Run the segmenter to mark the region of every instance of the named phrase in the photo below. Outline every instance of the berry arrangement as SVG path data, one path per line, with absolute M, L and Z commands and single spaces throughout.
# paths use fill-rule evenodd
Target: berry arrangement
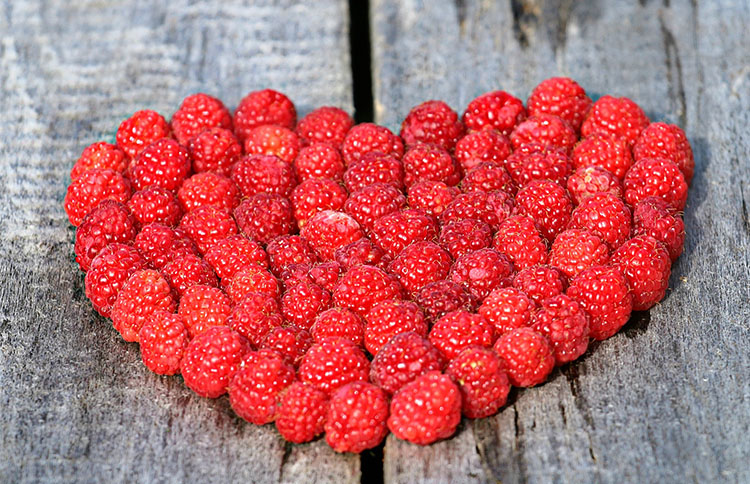
M 526 103 L 504 91 L 488 92 L 471 101 L 462 116 L 442 101 L 428 101 L 411 109 L 397 134 L 373 123 L 355 124 L 349 113 L 334 107 L 320 107 L 298 120 L 294 104 L 282 93 L 267 89 L 248 94 L 232 114 L 220 100 L 205 94 L 187 96 L 169 121 L 153 110 L 138 111 L 119 125 L 115 144 L 97 142 L 86 148 L 73 167 L 63 206 L 75 231 L 75 258 L 85 276 L 85 293 L 98 313 L 110 319 L 125 341 L 138 342 L 145 367 L 160 375 L 181 374 L 186 385 L 201 397 L 214 398 L 227 394 L 236 415 L 258 426 L 274 422 L 282 438 L 295 443 L 309 442 L 322 434 L 335 451 L 356 453 L 379 445 L 388 433 L 422 446 L 453 435 L 462 417 L 481 418 L 495 414 L 505 403 L 511 386 L 530 387 L 544 383 L 554 368 L 583 356 L 591 340 L 606 340 L 620 330 L 634 311 L 648 310 L 665 296 L 672 262 L 682 253 L 685 232 L 682 216 L 695 165 L 690 145 L 680 127 L 650 120 L 633 100 L 604 96 L 593 102 L 574 80 L 553 77 L 536 86 Z

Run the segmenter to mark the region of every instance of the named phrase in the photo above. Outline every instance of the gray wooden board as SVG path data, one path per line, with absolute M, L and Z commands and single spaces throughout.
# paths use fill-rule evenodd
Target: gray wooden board
M 0 325 L 0 482 L 359 482 L 359 458 L 333 453 L 323 441 L 301 446 L 286 446 L 272 426 L 256 427 L 233 416 L 226 399 L 208 400 L 195 397 L 177 377 L 158 377 L 142 367 L 137 345 L 122 342 L 106 320 L 95 315 L 84 295 L 83 278 L 72 259 L 73 232 L 61 207 L 72 164 L 86 145 L 100 139 L 111 140 L 119 122 L 137 109 L 153 108 L 169 117 L 184 96 L 197 90 L 215 94 L 233 107 L 246 92 L 269 86 L 288 93 L 303 114 L 318 105 L 333 104 L 352 111 L 346 1 L 338 0 L 312 1 L 302 5 L 289 1 L 217 2 L 100 0 L 83 2 L 0 0 Z
M 620 334 L 592 348 L 581 361 L 555 372 L 547 384 L 512 395 L 512 403 L 493 418 L 465 423 L 457 437 L 430 447 L 416 447 L 389 436 L 385 450 L 385 481 L 389 483 L 432 482 L 750 482 L 750 276 L 750 220 L 750 138 L 747 134 L 750 117 L 750 4 L 742 1 L 536 1 L 493 2 L 488 0 L 424 1 L 372 0 L 371 9 L 375 111 L 377 120 L 396 130 L 411 106 L 428 99 L 443 99 L 461 112 L 472 98 L 488 90 L 504 89 L 525 100 L 536 83 L 555 74 L 575 77 L 594 97 L 609 93 L 631 97 L 643 107 L 651 118 L 681 124 L 693 145 L 697 167 L 685 214 L 687 233 L 685 252 L 674 266 L 668 295 L 660 305 L 630 323 Z

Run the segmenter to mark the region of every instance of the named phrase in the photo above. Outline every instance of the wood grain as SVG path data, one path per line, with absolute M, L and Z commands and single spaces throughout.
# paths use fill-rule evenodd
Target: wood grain
M 478 0 L 422 1 L 373 0 L 371 4 L 374 90 L 376 120 L 396 130 L 411 106 L 428 99 L 444 99 L 460 112 L 475 95 L 501 88 L 525 99 L 537 82 L 555 75 L 572 76 L 594 97 L 607 93 L 632 97 L 652 119 L 678 123 L 685 129 L 694 148 L 697 168 L 685 215 L 688 234 L 684 254 L 674 266 L 667 298 L 648 313 L 637 315 L 620 334 L 590 349 L 581 361 L 557 371 L 544 386 L 515 393 L 509 405 L 495 417 L 467 423 L 454 439 L 423 449 L 389 437 L 385 449 L 385 481 L 389 483 L 432 482 L 750 482 L 750 441 L 747 437 L 750 424 L 750 226 L 747 207 L 750 200 L 750 139 L 745 135 L 750 117 L 750 35 L 745 25 L 750 21 L 750 5 L 740 1 L 595 1 L 591 2 L 519 0 L 500 2 Z

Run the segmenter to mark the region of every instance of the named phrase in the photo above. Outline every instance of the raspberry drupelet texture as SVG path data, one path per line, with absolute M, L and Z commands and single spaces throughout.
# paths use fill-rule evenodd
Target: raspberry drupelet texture
M 431 283 L 422 288 L 416 296 L 415 300 L 423 310 L 428 320 L 432 322 L 440 318 L 446 314 L 457 310 L 474 311 L 476 304 L 476 299 L 463 285 L 447 280 L 443 280 Z
M 527 101 L 527 107 L 530 117 L 542 114 L 550 114 L 560 117 L 568 123 L 578 132 L 585 116 L 592 104 L 584 89 L 572 79 L 564 77 L 553 77 L 543 81 L 535 87 Z
M 621 199 L 610 193 L 600 193 L 591 196 L 582 201 L 572 213 L 568 227 L 572 229 L 584 229 L 599 237 L 608 244 L 613 251 L 629 238 L 632 226 L 632 220 L 631 211 Z
M 610 251 L 608 245 L 598 236 L 586 230 L 576 229 L 568 229 L 558 235 L 553 243 L 550 251 L 549 264 L 560 269 L 569 277 L 573 277 L 587 268 L 597 265 L 604 265 L 609 261 Z
M 574 360 L 581 356 L 587 350 L 589 339 L 589 316 L 578 302 L 563 294 L 543 300 L 541 307 L 534 315 L 531 327 L 548 338 L 553 350 L 556 364 L 561 365 Z
M 542 235 L 550 242 L 554 240 L 555 236 L 565 229 L 570 219 L 573 208 L 573 204 L 565 188 L 552 181 L 534 181 L 521 188 L 517 195 L 515 209 L 517 214 L 526 215 L 532 218 L 536 223 Z
M 266 244 L 277 237 L 290 234 L 294 228 L 294 221 L 291 202 L 281 195 L 268 193 L 259 193 L 243 200 L 233 213 L 235 219 L 240 230 L 250 238 Z
M 313 343 L 313 339 L 309 332 L 300 329 L 293 325 L 287 325 L 283 326 L 275 326 L 266 333 L 261 342 L 260 349 L 271 349 L 279 353 L 287 363 L 297 367 L 309 348 Z
M 301 237 L 306 240 L 321 260 L 327 261 L 332 260 L 337 249 L 363 238 L 364 234 L 358 222 L 351 216 L 343 212 L 330 210 L 326 210 L 317 213 L 307 221 L 300 231 Z
M 290 199 L 293 209 L 294 216 L 298 226 L 303 227 L 308 220 L 313 217 L 316 213 L 327 210 L 342 210 L 347 199 L 347 192 L 341 185 L 332 179 L 320 178 L 314 178 L 306 181 L 297 186 L 292 193 Z
M 461 170 L 459 164 L 453 159 L 448 151 L 440 147 L 426 144 L 417 144 L 409 149 L 403 156 L 404 183 L 408 187 L 420 181 L 428 180 L 431 181 L 441 181 L 450 186 L 454 186 L 458 184 L 461 178 Z
M 373 265 L 382 269 L 386 269 L 392 258 L 380 247 L 367 238 L 362 238 L 337 249 L 334 255 L 335 259 L 345 271 L 352 267 L 363 264 L 369 265 Z
M 317 314 L 329 308 L 331 303 L 331 296 L 330 292 L 318 285 L 312 282 L 303 281 L 293 286 L 286 291 L 281 299 L 281 305 L 282 313 L 287 321 L 291 322 L 302 329 L 309 330 L 312 326 L 315 320 Z
M 318 258 L 310 244 L 303 238 L 297 235 L 284 235 L 271 240 L 266 247 L 266 251 L 269 258 L 271 271 L 277 276 L 280 276 L 284 269 L 291 264 L 312 264 L 318 261 Z
M 465 111 L 462 119 L 466 127 L 471 130 L 481 130 L 487 128 L 493 128 L 507 136 L 512 132 L 516 125 L 525 119 L 527 115 L 526 111 L 521 100 L 503 91 L 493 91 L 481 95 L 470 102 Z
M 154 142 L 170 135 L 170 127 L 164 118 L 156 112 L 151 110 L 142 110 L 136 112 L 129 118 L 123 121 L 120 125 L 116 133 L 116 139 L 117 147 L 131 158 L 135 158 L 144 148 Z
M 127 167 L 127 159 L 124 153 L 114 145 L 106 142 L 100 141 L 87 146 L 83 151 L 71 170 L 70 175 L 71 180 L 74 180 L 84 172 L 93 169 L 109 169 L 117 172 L 123 174 Z
M 254 264 L 250 264 L 243 267 L 234 274 L 231 279 L 226 279 L 222 281 L 226 293 L 233 302 L 238 302 L 244 298 L 248 293 L 260 293 L 278 299 L 281 294 L 281 290 L 279 282 L 269 271 L 258 265 Z
M 256 353 L 257 357 L 245 362 L 241 368 L 234 374 L 227 389 L 231 407 L 236 414 L 245 420 L 257 425 L 262 425 L 275 420 L 280 393 L 295 381 L 294 367 L 285 363 L 282 356 L 270 350 Z
M 248 293 L 232 307 L 227 323 L 232 329 L 246 338 L 256 348 L 261 346 L 271 332 L 283 325 L 283 318 L 276 298 L 263 293 Z M 296 355 L 297 345 L 296 333 L 287 343 L 295 347 L 287 346 L 288 352 L 279 352 L 285 355 L 292 353 L 293 357 L 288 363 L 293 364 L 300 355 Z M 269 344 L 270 348 L 279 351 L 278 347 Z
M 364 347 L 364 338 L 365 324 L 363 318 L 348 309 L 334 307 L 318 313 L 310 330 L 313 339 L 317 344 L 330 337 L 342 337 L 348 339 L 360 347 Z
M 81 270 L 87 271 L 94 257 L 105 247 L 110 243 L 115 242 L 126 244 L 132 244 L 136 236 L 135 221 L 126 206 L 113 200 L 104 200 L 85 217 L 76 231 L 74 251 L 76 256 L 75 258 Z
M 452 360 L 446 369 L 446 373 L 459 386 L 462 396 L 462 414 L 469 418 L 481 418 L 493 415 L 505 404 L 510 390 L 510 385 L 507 374 L 502 368 L 502 362 L 496 353 L 491 349 L 476 347 L 470 347 L 465 349 Z
M 439 243 L 453 258 L 457 258 L 469 252 L 489 247 L 492 245 L 492 228 L 485 222 L 473 219 L 464 219 L 451 222 L 443 226 L 440 232 Z
M 423 313 L 419 306 L 413 302 L 396 299 L 387 299 L 376 304 L 369 310 L 365 316 L 366 323 L 365 328 L 365 347 L 373 356 L 396 335 L 407 332 L 414 332 L 422 336 L 427 336 L 428 325 Z
M 153 186 L 149 186 L 143 190 L 135 192 L 127 202 L 128 208 L 140 227 L 153 223 L 160 223 L 172 227 L 177 226 L 183 215 L 183 211 L 177 198 L 174 193 L 161 187 Z
M 191 173 L 191 164 L 189 155 L 187 150 L 173 139 L 165 138 L 148 145 L 134 158 L 129 167 L 129 176 L 137 190 L 141 190 L 149 186 L 157 186 L 176 193 L 182 184 Z
M 343 179 L 347 190 L 352 193 L 375 183 L 384 183 L 392 185 L 399 190 L 403 189 L 404 172 L 401 161 L 396 157 L 378 152 L 370 152 L 364 154 L 361 158 L 349 165 L 344 174 Z
M 158 271 L 151 269 L 146 269 L 132 274 L 121 288 L 113 305 L 110 314 L 114 327 L 126 341 L 138 341 L 138 335 L 145 321 L 149 319 L 154 312 L 161 311 L 174 312 L 176 305 L 169 284 Z
M 240 193 L 237 187 L 233 181 L 223 175 L 210 172 L 205 172 L 196 174 L 185 180 L 177 193 L 177 197 L 184 211 L 188 212 L 204 206 L 210 206 L 231 211 L 240 203 Z
M 244 150 L 247 155 L 274 155 L 290 165 L 296 157 L 299 152 L 300 147 L 298 137 L 292 130 L 282 126 L 274 125 L 262 125 L 254 128 L 248 132 L 244 140 Z
M 205 206 L 194 210 L 184 215 L 179 224 L 179 228 L 193 240 L 201 253 L 204 254 L 214 245 L 219 241 L 237 233 L 237 226 L 229 211 L 210 206 Z
M 414 295 L 425 286 L 430 283 L 445 279 L 451 267 L 452 261 L 450 254 L 436 243 L 427 241 L 413 243 L 402 250 L 399 254 L 388 266 L 388 271 L 396 277 L 407 292 Z
M 440 222 L 444 225 L 452 221 L 467 219 L 474 219 L 486 222 L 493 229 L 497 228 L 499 221 L 495 209 L 491 202 L 488 194 L 481 191 L 475 191 L 458 195 L 446 208 L 440 216 Z
M 365 154 L 369 152 L 376 151 L 386 154 L 390 154 L 400 159 L 404 153 L 404 148 L 402 140 L 387 128 L 370 123 L 361 123 L 351 128 L 346 135 L 342 144 L 341 149 L 345 162 L 347 166 L 358 160 Z
M 616 333 L 629 319 L 633 306 L 633 296 L 628 286 L 626 277 L 619 268 L 609 265 L 592 267 L 583 271 L 571 280 L 566 294 L 581 304 L 590 317 L 590 336 L 597 340 L 607 339 Z
M 543 383 L 554 368 L 555 364 L 554 351 L 546 337 L 530 327 L 521 327 L 506 333 L 499 337 L 494 347 L 502 362 L 502 367 L 506 372 L 512 385 L 520 387 L 531 387 Z
M 498 336 L 518 328 L 528 326 L 531 324 L 532 317 L 537 305 L 534 300 L 519 289 L 512 287 L 506 287 L 493 290 L 490 294 L 482 303 L 477 312 L 486 318 L 494 327 L 495 331 Z
M 188 345 L 181 363 L 181 372 L 186 386 L 200 396 L 210 398 L 216 398 L 226 393 L 229 384 L 232 377 L 239 368 L 244 357 L 251 349 L 246 339 L 226 326 L 211 327 L 203 333 L 193 338 Z
M 510 136 L 511 144 L 515 150 L 528 143 L 537 143 L 547 146 L 552 146 L 563 150 L 569 153 L 572 149 L 578 139 L 574 128 L 570 126 L 567 122 L 557 116 L 548 114 L 539 114 L 528 118 L 517 125 Z
M 194 285 L 185 290 L 179 302 L 178 313 L 182 318 L 191 338 L 207 331 L 212 327 L 219 326 L 227 326 L 227 321 L 232 309 L 232 305 L 230 299 L 218 288 L 206 285 Z
M 493 325 L 481 315 L 462 310 L 448 313 L 436 321 L 429 332 L 428 339 L 443 355 L 449 361 L 456 357 L 462 350 L 470 346 L 491 347 L 495 340 L 495 335 Z
M 536 142 L 531 142 L 520 146 L 505 160 L 504 165 L 514 182 L 520 186 L 524 186 L 531 182 L 539 180 L 550 180 L 564 185 L 566 179 L 570 173 L 572 168 L 570 157 L 564 149 Z
M 194 173 L 209 172 L 214 172 L 230 177 L 232 165 L 240 159 L 242 152 L 242 147 L 230 129 L 212 128 L 203 131 L 188 142 L 187 147 L 192 163 Z
M 297 123 L 296 132 L 304 146 L 322 142 L 329 143 L 336 148 L 340 148 L 348 132 L 354 124 L 354 121 L 346 111 L 336 107 L 325 106 L 316 109 L 307 114 Z
M 172 132 L 179 143 L 186 146 L 191 139 L 207 129 L 214 128 L 232 129 L 232 118 L 230 112 L 219 99 L 203 93 L 197 93 L 186 97 L 172 117 L 170 124 Z
M 693 177 L 695 166 L 692 150 L 683 130 L 677 126 L 658 122 L 649 124 L 641 133 L 633 147 L 633 156 L 636 161 L 648 158 L 663 158 L 674 162 L 682 172 L 688 185 L 690 184 Z
M 388 433 L 387 422 L 389 411 L 389 403 L 386 395 L 382 389 L 367 382 L 359 381 L 345 385 L 334 392 L 331 397 L 325 424 L 326 442 L 337 452 L 346 452 L 359 453 L 367 449 L 375 447 L 380 444 Z
M 678 211 L 682 211 L 686 203 L 688 192 L 688 186 L 680 169 L 674 162 L 660 158 L 645 158 L 636 162 L 627 173 L 623 182 L 624 188 L 625 201 L 632 206 L 636 205 L 639 201 L 651 196 L 659 197 L 663 199 Z
M 594 132 L 579 141 L 574 148 L 572 154 L 572 163 L 575 169 L 591 166 L 597 166 L 607 170 L 619 179 L 622 180 L 633 163 L 632 153 L 626 140 L 614 134 L 602 132 Z
M 133 246 L 113 242 L 100 251 L 91 263 L 85 277 L 85 293 L 96 311 L 104 317 L 108 317 L 119 292 L 131 275 L 147 266 L 147 262 Z
M 655 197 L 647 197 L 636 204 L 633 213 L 633 236 L 647 235 L 653 237 L 664 245 L 668 251 L 672 260 L 676 260 L 682 252 L 685 238 L 685 225 L 681 216 L 665 201 L 661 198 Z
M 258 242 L 248 239 L 241 235 L 233 235 L 219 241 L 206 252 L 205 259 L 211 266 L 217 275 L 222 279 L 232 279 L 236 273 L 246 266 L 250 265 L 257 266 L 264 268 L 268 266 L 268 259 L 266 253 Z
M 509 193 L 515 193 L 517 189 L 515 184 L 504 167 L 496 163 L 488 162 L 482 162 L 467 172 L 461 183 L 461 189 L 465 192 L 477 191 L 488 192 L 499 190 Z
M 520 270 L 546 263 L 548 255 L 547 241 L 541 234 L 533 219 L 524 215 L 516 215 L 505 219 L 499 226 L 493 240 L 493 247 L 498 251 L 506 255 L 513 263 L 515 269 Z
M 375 183 L 364 188 L 350 195 L 344 205 L 345 211 L 354 218 L 363 229 L 367 231 L 371 230 L 378 219 L 384 216 L 397 211 L 404 207 L 406 203 L 406 197 L 396 188 L 389 184 L 379 183 Z
M 616 197 L 621 198 L 623 193 L 622 185 L 619 179 L 606 169 L 593 165 L 589 165 L 575 170 L 575 172 L 568 177 L 566 184 L 569 193 L 574 204 L 578 205 L 586 198 L 599 193 L 610 193 Z
M 394 258 L 399 255 L 403 249 L 414 243 L 425 241 L 433 241 L 437 239 L 438 229 L 435 219 L 420 210 L 409 209 L 391 213 L 380 218 L 374 223 L 371 232 L 372 238 L 376 244 L 384 250 L 390 257 Z
M 131 185 L 129 181 L 116 171 L 108 169 L 92 169 L 84 172 L 68 186 L 64 201 L 64 209 L 72 226 L 79 226 L 86 215 L 101 202 L 109 199 L 125 204 L 131 196 Z
M 233 121 L 235 133 L 242 142 L 253 128 L 263 125 L 277 125 L 291 129 L 295 127 L 297 114 L 294 105 L 288 97 L 281 93 L 270 89 L 251 92 L 242 99 L 234 113 Z
M 612 255 L 612 264 L 620 269 L 627 279 L 628 285 L 633 295 L 633 310 L 640 311 L 649 309 L 664 298 L 668 285 L 671 268 L 671 260 L 668 252 L 662 243 L 647 235 L 641 235 L 633 238 L 621 245 Z
M 161 270 L 162 274 L 169 283 L 172 289 L 178 297 L 182 297 L 186 290 L 191 287 L 197 285 L 206 285 L 214 287 L 218 286 L 218 281 L 216 276 L 210 265 L 196 254 L 188 253 L 183 255 L 178 256 L 166 263 Z
M 465 172 L 468 171 L 480 163 L 485 162 L 489 162 L 501 164 L 510 156 L 512 149 L 510 140 L 504 135 L 493 129 L 484 129 L 482 130 L 469 133 L 459 140 L 456 145 L 454 153 L 457 160 Z
M 366 315 L 377 303 L 389 299 L 401 299 L 403 291 L 401 285 L 395 278 L 376 266 L 361 265 L 350 268 L 339 281 L 333 292 L 333 299 L 336 306 L 350 309 L 361 316 Z
M 410 208 L 422 210 L 426 213 L 435 217 L 439 216 L 450 203 L 461 191 L 456 187 L 450 187 L 443 182 L 426 180 L 414 184 L 409 187 L 407 201 Z
M 300 380 L 313 385 L 326 393 L 331 394 L 346 384 L 358 381 L 367 381 L 370 369 L 370 363 L 361 349 L 350 341 L 344 338 L 329 338 L 313 345 L 305 355 L 299 367 L 298 374 Z
M 581 133 L 584 137 L 596 132 L 603 132 L 615 135 L 624 139 L 629 147 L 633 145 L 642 131 L 649 125 L 649 120 L 641 108 L 633 101 L 625 97 L 616 98 L 606 95 L 598 99 L 591 107 L 581 127 Z
M 181 361 L 189 341 L 187 331 L 179 315 L 165 311 L 156 311 L 146 319 L 139 333 L 138 339 L 140 344 L 141 357 L 145 366 L 155 373 L 163 375 L 173 375 L 179 373 Z
M 376 353 L 372 361 L 370 373 L 370 380 L 390 395 L 394 394 L 404 385 L 412 381 L 419 376 L 430 371 L 441 371 L 445 365 L 445 360 L 441 352 L 430 343 L 425 336 L 413 331 L 408 331 L 394 336 Z
M 305 382 L 294 382 L 280 394 L 279 405 L 276 414 L 275 425 L 281 436 L 287 441 L 300 444 L 311 441 L 324 431 L 324 426 L 329 404 L 328 394 Z
M 467 253 L 456 260 L 450 270 L 449 279 L 466 287 L 479 303 L 497 287 L 505 287 L 511 284 L 514 272 L 513 264 L 507 256 L 494 249 L 488 248 Z
M 411 109 L 402 123 L 400 135 L 408 146 L 423 143 L 432 144 L 452 152 L 457 141 L 464 134 L 464 127 L 457 114 L 443 101 L 432 100 L 420 104 Z
M 253 154 L 242 158 L 234 164 L 231 170 L 231 178 L 239 189 L 243 197 L 250 197 L 259 193 L 272 193 L 287 197 L 291 194 L 296 185 L 296 179 L 291 165 L 273 154 Z
M 537 265 L 539 266 L 530 267 L 520 271 L 515 275 L 512 286 L 522 291 L 539 305 L 546 298 L 555 296 L 564 293 L 568 286 L 568 280 L 564 273 L 558 268 L 547 265 Z

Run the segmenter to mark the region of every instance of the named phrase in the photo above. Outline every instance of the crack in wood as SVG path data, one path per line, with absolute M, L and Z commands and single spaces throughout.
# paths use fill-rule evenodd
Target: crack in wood
M 526 49 L 529 45 L 529 38 L 535 29 L 539 19 L 539 7 L 536 0 L 511 0 L 511 11 L 513 20 L 512 25 L 514 35 L 522 49 Z
M 675 107 L 678 115 L 681 127 L 685 128 L 687 124 L 687 106 L 685 90 L 683 80 L 682 66 L 678 48 L 673 34 L 666 24 L 664 17 L 663 10 L 659 10 L 659 21 L 665 54 L 665 64 L 670 97 L 676 105 Z

